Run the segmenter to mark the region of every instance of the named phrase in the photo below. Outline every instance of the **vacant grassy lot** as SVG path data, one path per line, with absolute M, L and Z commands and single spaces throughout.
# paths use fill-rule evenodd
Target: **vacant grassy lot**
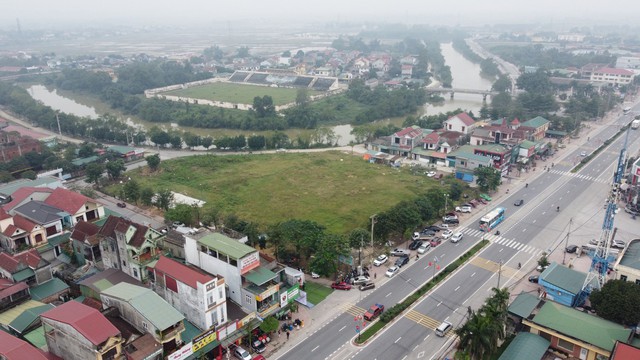
M 306 281 L 305 284 L 305 290 L 307 293 L 307 298 L 308 302 L 313 303 L 311 304 L 318 305 L 322 301 L 335 290 L 331 288 L 314 282 Z
M 265 225 L 294 218 L 312 220 L 324 225 L 331 232 L 344 233 L 360 226 L 366 226 L 371 215 L 389 209 L 402 200 L 413 199 L 417 195 L 439 184 L 435 181 L 424 176 L 411 175 L 408 170 L 393 169 L 387 166 L 370 164 L 359 157 L 332 151 L 319 153 L 285 153 L 265 155 L 240 155 L 226 156 L 202 155 L 178 159 L 163 161 L 160 170 L 153 174 L 146 174 L 147 169 L 137 169 L 127 174 L 144 186 L 149 186 L 156 191 L 164 188 L 205 200 L 208 207 L 219 209 L 224 214 L 236 214 L 239 218 Z M 118 193 L 117 184 L 108 192 Z
M 178 90 L 170 91 L 162 94 L 209 100 L 245 104 L 253 104 L 253 99 L 257 96 L 261 97 L 267 95 L 272 97 L 275 105 L 281 105 L 294 102 L 297 94 L 297 89 L 289 88 L 276 88 L 264 86 L 238 84 L 223 82 L 219 82 Z M 308 90 L 308 96 L 317 95 L 320 92 Z

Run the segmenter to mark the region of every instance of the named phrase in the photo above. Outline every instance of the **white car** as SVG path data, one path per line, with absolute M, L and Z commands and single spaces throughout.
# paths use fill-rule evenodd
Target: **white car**
M 431 247 L 430 243 L 429 242 L 425 242 L 424 244 L 419 247 L 417 251 L 419 254 L 423 254 L 427 252 Z
M 460 209 L 460 212 L 465 213 L 471 213 L 472 209 L 471 206 L 467 205 L 463 205 Z
M 456 232 L 458 233 L 453 234 L 450 241 L 454 243 L 456 243 L 460 241 L 463 237 L 463 234 L 460 232 Z
M 399 272 L 400 268 L 397 266 L 393 266 L 389 268 L 388 269 L 385 274 L 386 276 L 391 278 L 392 277 L 398 272 Z
M 434 177 L 436 174 L 436 172 L 434 171 L 430 171 L 426 173 L 428 177 Z
M 624 249 L 624 248 L 626 244 L 624 241 L 615 239 L 615 240 L 612 241 L 611 247 L 620 249 Z
M 441 234 L 442 238 L 446 240 L 446 239 L 450 238 L 453 234 L 453 231 L 449 229 L 447 230 L 446 230 Z
M 352 280 L 353 285 L 361 285 L 370 282 L 370 278 L 366 276 L 359 276 Z
M 414 232 L 412 236 L 412 240 L 416 240 L 420 239 L 420 233 L 418 232 Z
M 388 261 L 388 259 L 387 255 L 383 254 L 381 254 L 374 260 L 373 265 L 376 266 L 380 266 Z
M 586 151 L 582 151 L 580 154 L 580 156 L 584 157 L 587 156 L 587 152 Z
M 314 272 L 311 273 L 313 279 L 317 279 L 320 278 L 320 275 Z

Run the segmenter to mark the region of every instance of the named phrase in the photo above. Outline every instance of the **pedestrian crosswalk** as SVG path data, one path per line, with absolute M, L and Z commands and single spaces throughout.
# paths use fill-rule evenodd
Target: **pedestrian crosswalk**
M 610 184 L 611 180 L 611 179 L 607 178 L 601 179 L 596 177 L 565 171 L 555 170 L 551 170 L 548 172 L 555 174 L 566 176 L 579 179 L 606 184 Z
M 472 229 L 463 227 L 458 230 L 464 234 L 475 237 L 481 238 L 485 238 L 493 243 L 508 247 L 531 254 L 531 255 L 536 256 L 540 255 L 544 251 L 541 249 L 539 249 L 533 246 L 521 243 L 513 239 L 509 239 L 504 237 L 489 233 L 482 232 L 478 229 Z
M 341 306 L 342 310 L 347 313 L 353 316 L 360 316 L 364 314 L 365 310 L 365 309 L 362 308 L 350 303 L 342 303 Z
M 404 316 L 420 325 L 432 330 L 435 330 L 441 323 L 440 321 L 436 320 L 414 310 L 409 310 Z M 451 336 L 454 334 L 450 331 L 446 336 Z

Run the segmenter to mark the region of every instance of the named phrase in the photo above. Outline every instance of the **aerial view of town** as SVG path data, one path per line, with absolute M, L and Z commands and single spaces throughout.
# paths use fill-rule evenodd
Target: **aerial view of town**
M 640 5 L 630 1 L 565 3 L 547 0 L 478 2 L 462 0 L 440 3 L 413 0 L 304 3 L 292 0 L 219 2 L 155 0 L 94 2 L 71 0 L 60 3 L 35 0 L 3 4 L 0 21 L 0 360 L 232 360 L 640 360 L 640 23 Z

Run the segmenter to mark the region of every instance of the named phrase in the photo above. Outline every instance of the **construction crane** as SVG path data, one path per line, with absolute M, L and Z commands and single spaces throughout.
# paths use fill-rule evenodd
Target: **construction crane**
M 610 262 L 615 261 L 611 252 L 611 245 L 614 221 L 616 213 L 618 210 L 617 203 L 624 174 L 627 154 L 627 146 L 630 129 L 627 129 L 623 146 L 620 151 L 617 166 L 615 170 L 612 183 L 606 203 L 606 208 L 601 233 L 596 245 L 593 255 L 589 272 L 582 287 L 582 290 L 575 300 L 574 306 L 582 306 L 592 290 L 601 288 L 605 284 Z

